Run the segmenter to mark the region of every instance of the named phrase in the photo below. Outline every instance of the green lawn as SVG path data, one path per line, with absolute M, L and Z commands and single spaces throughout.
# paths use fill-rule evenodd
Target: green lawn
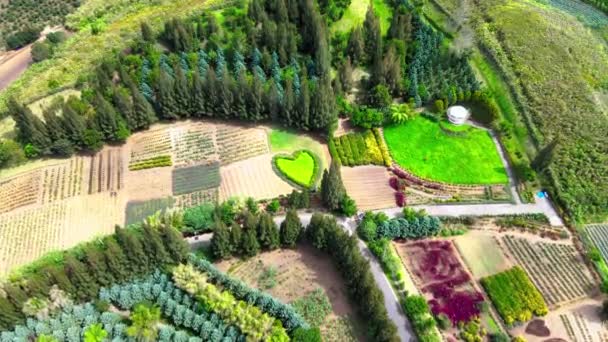
M 282 173 L 290 180 L 301 186 L 310 187 L 314 182 L 315 170 L 316 166 L 314 158 L 308 151 L 299 151 L 292 157 L 276 157 L 275 160 L 276 166 L 279 170 Z
M 473 128 L 463 137 L 450 136 L 443 132 L 438 123 L 424 117 L 420 116 L 402 125 L 386 127 L 384 133 L 388 147 L 395 162 L 416 175 L 426 179 L 456 184 L 504 184 L 508 182 L 508 178 L 497 150 L 488 132 L 481 129 Z
M 349 32 L 357 25 L 362 25 L 364 21 L 367 10 L 369 6 L 369 0 L 352 0 L 349 7 L 345 11 L 341 19 L 331 25 L 330 29 L 332 33 L 341 32 Z M 376 15 L 380 18 L 381 30 L 383 35 L 385 35 L 389 28 L 392 15 L 392 8 L 383 0 L 373 0 L 373 4 Z

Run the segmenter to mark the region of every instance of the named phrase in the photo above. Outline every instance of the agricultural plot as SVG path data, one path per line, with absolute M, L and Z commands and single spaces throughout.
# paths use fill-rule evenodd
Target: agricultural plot
M 391 162 L 388 153 L 383 154 L 382 147 L 384 147 L 382 137 L 379 132 L 376 136 L 370 129 L 363 133 L 350 133 L 333 139 L 337 155 L 333 157 L 338 158 L 343 166 L 353 166 L 369 164 L 378 165 L 390 165 Z
M 46 168 L 41 171 L 43 180 L 42 181 L 42 192 L 41 203 L 44 204 L 63 199 L 79 195 L 82 193 L 83 181 L 83 175 L 85 159 L 80 157 L 75 157 L 70 159 L 70 161 L 56 166 Z
M 608 225 L 604 224 L 596 224 L 594 225 L 590 225 L 586 226 L 586 231 L 593 244 L 595 245 L 601 254 L 604 261 L 608 263 Z
M 220 171 L 221 177 L 221 182 L 219 190 L 219 200 L 225 200 L 232 197 L 253 197 L 257 199 L 269 199 L 274 198 L 291 193 L 294 188 L 275 173 L 272 167 L 272 156 L 268 154 L 237 162 L 222 167 Z
M 548 3 L 552 6 L 573 16 L 584 23 L 584 24 L 594 28 L 601 28 L 608 25 L 608 16 L 591 5 L 578 0 L 548 0 Z
M 6 274 L 9 270 L 34 260 L 40 257 L 51 250 L 62 248 L 62 242 L 72 227 L 68 226 L 66 220 L 67 207 L 65 202 L 61 203 L 51 204 L 38 208 L 21 211 L 17 213 L 11 213 L 0 215 L 0 241 L 2 241 L 2 248 L 0 248 L 0 275 Z
M 342 280 L 331 261 L 322 253 L 310 246 L 301 245 L 294 249 L 282 249 L 263 253 L 247 260 L 230 260 L 219 263 L 218 268 L 243 281 L 250 286 L 262 289 L 283 302 L 290 303 L 309 294 L 318 288 L 323 289 L 331 302 L 332 313 L 328 315 L 320 327 L 325 341 L 353 341 L 357 340 L 353 334 L 353 327 L 360 323 L 355 319 L 356 311 L 349 301 L 347 292 Z M 269 278 L 262 275 L 268 272 L 275 274 Z
M 349 196 L 354 199 L 357 205 L 360 210 L 370 210 L 395 207 L 395 191 L 389 185 L 389 174 L 384 167 L 378 166 L 359 166 L 357 167 L 341 167 L 341 173 L 343 182 Z
M 222 165 L 226 165 L 263 154 L 269 153 L 268 138 L 265 130 L 258 128 L 244 128 L 236 126 L 223 124 L 216 124 L 217 133 L 216 134 L 217 150 Z
M 90 160 L 90 164 L 88 170 L 88 193 L 91 194 L 108 191 L 113 192 L 117 191 L 124 187 L 124 169 L 122 151 L 120 148 L 107 148 L 94 155 Z
M 215 188 L 216 189 L 203 190 L 187 194 L 185 194 L 173 197 L 175 201 L 174 207 L 182 209 L 198 206 L 204 203 L 214 203 L 218 201 L 219 197 L 219 189 Z
M 296 185 L 308 188 L 312 187 L 316 182 L 316 178 L 320 175 L 319 171 L 318 158 L 310 152 L 305 150 L 295 152 L 292 156 L 286 155 L 277 155 L 273 157 L 273 167 L 275 167 L 280 176 L 284 177 L 287 181 L 295 183 Z
M 215 126 L 211 125 L 197 124 L 190 127 L 184 126 L 171 129 L 170 134 L 175 158 L 174 158 L 176 166 L 190 165 L 202 162 L 209 162 L 217 159 L 216 151 L 214 141 Z
M 422 240 L 414 242 L 395 244 L 402 260 L 406 262 L 406 266 L 415 277 L 415 281 L 428 300 L 432 311 L 435 315 L 444 314 L 455 324 L 459 322 L 467 322 L 476 316 L 480 315 L 479 305 L 483 300 L 483 296 L 475 288 L 470 276 L 462 265 L 453 246 L 452 242 L 443 240 Z
M 159 211 L 164 212 L 174 206 L 175 200 L 171 197 L 166 197 L 168 198 L 153 199 L 145 201 L 132 201 L 128 202 L 126 208 L 125 221 L 125 225 L 128 225 L 142 222 L 143 220 Z
M 509 268 L 510 264 L 500 248 L 500 245 L 495 236 L 484 232 L 473 230 L 463 235 L 456 237 L 454 241 L 457 248 L 464 261 L 475 278 L 480 278 L 501 272 Z
M 135 164 L 141 161 L 150 159 L 162 155 L 171 155 L 171 138 L 168 130 L 164 128 L 152 131 L 148 131 L 134 138 L 133 139 L 131 145 L 130 159 L 129 164 Z
M 508 184 L 508 178 L 494 142 L 487 131 L 480 129 L 474 128 L 467 132 L 465 136 L 454 136 L 446 134 L 441 128 L 439 124 L 423 116 L 419 116 L 405 124 L 386 127 L 384 131 L 384 136 L 393 160 L 400 166 L 417 176 L 425 179 L 453 184 Z
M 509 255 L 511 255 L 515 262 L 524 268 L 544 297 L 547 304 L 551 307 L 557 306 L 580 299 L 590 294 L 594 287 L 592 278 L 583 261 L 573 245 L 566 244 L 543 242 L 531 242 L 527 239 L 507 235 L 502 237 L 501 241 Z
M 220 171 L 220 167 L 218 161 L 211 164 L 204 164 L 181 168 L 174 169 L 172 173 L 172 183 L 173 195 L 181 195 L 199 191 L 217 188 L 220 184 L 221 180 Z
M 271 150 L 273 153 L 277 153 L 281 152 L 286 153 L 292 153 L 304 149 L 308 150 L 317 155 L 320 161 L 320 172 L 328 168 L 329 168 L 331 157 L 326 145 L 315 138 L 310 136 L 279 129 L 268 129 L 268 134 Z
M 2 213 L 9 212 L 17 208 L 33 204 L 37 202 L 39 189 L 41 182 L 41 173 L 38 169 L 37 171 L 28 172 L 0 182 L 0 214 Z

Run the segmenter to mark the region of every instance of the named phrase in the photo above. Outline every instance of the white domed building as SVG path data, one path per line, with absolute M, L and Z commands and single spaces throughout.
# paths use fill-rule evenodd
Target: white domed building
M 447 113 L 448 119 L 451 123 L 457 125 L 461 125 L 465 123 L 468 119 L 470 117 L 470 113 L 465 107 L 461 106 L 452 106 L 447 109 Z

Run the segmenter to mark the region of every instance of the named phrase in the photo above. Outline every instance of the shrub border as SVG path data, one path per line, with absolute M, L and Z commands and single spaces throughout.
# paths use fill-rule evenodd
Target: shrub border
M 307 149 L 301 149 L 294 152 L 290 154 L 286 153 L 279 153 L 274 155 L 272 159 L 272 169 L 279 177 L 287 182 L 291 185 L 299 189 L 314 189 L 319 180 L 321 174 L 320 169 L 320 165 L 321 165 L 319 157 L 314 153 Z M 313 174 L 311 178 L 310 184 L 306 185 L 301 184 L 297 181 L 281 171 L 278 166 L 277 161 L 278 158 L 283 158 L 291 160 L 296 160 L 301 153 L 308 153 L 313 159 L 314 167 Z

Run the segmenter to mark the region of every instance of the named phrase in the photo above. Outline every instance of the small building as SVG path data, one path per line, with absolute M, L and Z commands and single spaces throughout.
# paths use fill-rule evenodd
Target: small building
M 451 123 L 457 125 L 461 125 L 465 123 L 469 117 L 470 113 L 465 107 L 461 106 L 452 106 L 447 109 L 447 113 L 448 119 Z

